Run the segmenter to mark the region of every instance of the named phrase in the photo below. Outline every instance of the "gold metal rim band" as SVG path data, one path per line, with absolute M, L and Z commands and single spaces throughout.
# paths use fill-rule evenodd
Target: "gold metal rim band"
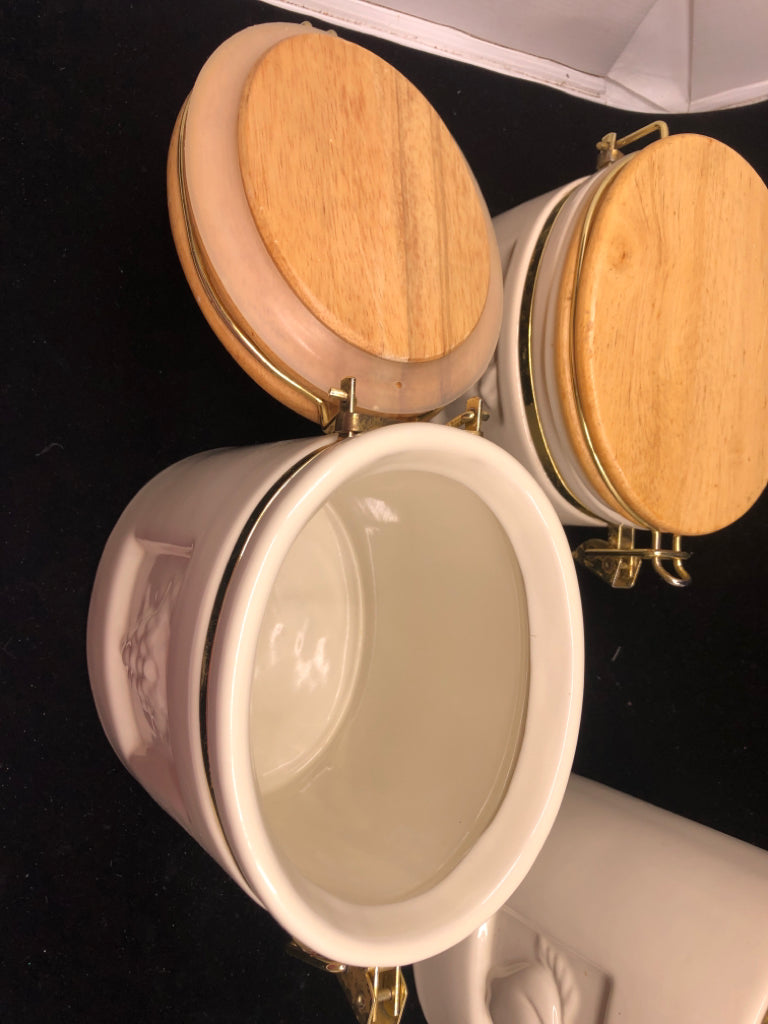
M 539 410 L 533 368 L 533 331 L 532 327 L 533 309 L 540 268 L 547 242 L 564 205 L 573 194 L 573 189 L 557 203 L 549 215 L 537 239 L 528 267 L 524 284 L 519 322 L 518 345 L 518 361 L 525 412 L 532 441 L 540 462 L 551 484 L 559 494 L 575 508 L 591 518 L 595 518 L 595 513 L 584 506 L 569 488 L 559 470 L 546 438 Z
M 215 638 L 223 606 L 232 577 L 256 528 L 267 510 L 290 481 L 306 466 L 324 453 L 341 443 L 341 438 L 323 444 L 300 459 L 293 465 L 266 491 L 249 516 L 233 548 L 220 580 L 209 617 L 201 664 L 198 706 L 201 751 L 207 786 L 216 818 L 226 845 L 243 878 L 248 882 L 248 876 L 231 844 L 223 822 L 212 779 L 207 721 L 209 676 Z
M 223 289 L 217 289 L 207 271 L 203 255 L 204 250 L 192 212 L 187 181 L 185 152 L 187 123 L 190 100 L 188 96 L 181 111 L 177 147 L 177 173 L 180 201 L 188 248 L 194 268 L 205 295 L 221 321 L 233 336 L 261 366 L 266 372 L 276 377 L 285 385 L 299 394 L 315 406 L 319 423 L 324 429 L 332 423 L 336 410 L 321 396 L 311 391 L 277 366 L 253 341 L 233 311 L 237 307 Z
M 518 356 L 526 416 L 536 452 L 550 482 L 557 492 L 579 511 L 592 518 L 603 518 L 585 506 L 571 491 L 557 465 L 545 435 L 536 394 L 535 376 L 533 368 L 533 336 L 532 321 L 539 271 L 549 237 L 564 206 L 573 193 L 573 189 L 560 200 L 548 217 L 535 244 L 526 276 L 520 314 Z M 601 200 L 614 179 L 632 158 L 631 153 L 606 172 L 591 198 L 583 221 L 575 268 L 568 341 L 571 390 L 574 398 L 579 426 L 592 462 L 609 492 L 628 519 L 636 525 L 651 531 L 656 529 L 623 499 L 616 489 L 598 455 L 586 420 L 575 372 L 575 320 L 576 298 L 591 227 Z
M 609 536 L 616 535 L 602 550 L 598 541 L 586 541 L 573 555 L 589 566 L 591 558 L 614 560 L 614 570 L 619 571 L 622 566 L 631 572 L 632 564 L 649 559 L 656 573 L 667 583 L 676 587 L 687 587 L 692 579 L 682 563 L 691 556 L 682 550 L 682 538 L 676 534 L 672 536 L 672 549 L 661 548 L 661 531 L 646 521 L 617 491 L 598 455 L 587 424 L 576 377 L 575 360 L 575 333 L 576 301 L 587 244 L 597 209 L 609 186 L 634 155 L 630 153 L 608 170 L 591 196 L 582 225 L 574 274 L 568 337 L 570 381 L 580 427 L 592 461 L 609 492 L 630 521 L 652 533 L 652 548 L 634 548 L 634 526 L 630 528 L 626 544 L 622 540 L 625 528 L 619 524 L 612 525 L 609 520 Z M 572 496 L 561 477 L 545 439 L 535 401 L 531 353 L 531 321 L 536 279 L 546 242 L 556 219 L 566 200 L 574 193 L 570 192 L 557 206 L 548 219 L 536 244 L 526 280 L 520 330 L 520 362 L 524 393 L 527 383 L 530 389 L 531 408 L 526 400 L 526 412 L 533 438 L 544 467 L 556 489 L 578 509 L 594 515 Z M 655 122 L 647 128 L 654 129 L 661 126 L 662 139 L 668 135 L 664 122 Z M 647 133 L 647 129 L 619 141 L 622 145 Z M 661 563 L 670 559 L 675 571 L 671 572 Z M 594 570 L 606 578 L 600 569 Z

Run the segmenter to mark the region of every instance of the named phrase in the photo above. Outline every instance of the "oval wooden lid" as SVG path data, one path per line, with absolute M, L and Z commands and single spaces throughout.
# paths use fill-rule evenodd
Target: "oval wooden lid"
M 368 51 L 327 34 L 295 36 L 272 48 L 254 68 L 243 94 L 239 124 L 240 165 L 249 206 L 266 247 L 298 297 L 335 333 L 365 351 L 398 361 L 435 360 L 463 342 L 477 324 L 488 294 L 489 258 L 484 221 L 476 187 L 459 150 L 440 118 L 419 91 L 392 67 Z
M 237 133 L 239 171 L 250 217 L 266 252 L 293 297 L 286 307 L 285 285 L 282 294 L 286 325 L 301 319 L 300 340 L 265 338 L 246 312 L 247 332 L 254 343 L 305 387 L 323 396 L 345 376 L 356 375 L 361 408 L 398 417 L 422 414 L 450 402 L 477 380 L 493 354 L 501 315 L 501 276 L 490 218 L 474 178 L 450 133 L 421 93 L 391 66 L 366 50 L 331 34 L 303 30 L 259 51 L 258 32 L 252 30 L 255 57 L 241 93 Z M 231 338 L 216 324 L 217 334 L 257 381 L 286 403 L 306 413 L 300 397 L 295 405 L 284 380 L 274 382 L 247 355 L 241 359 Z M 265 303 L 276 307 L 267 319 L 272 326 L 280 316 L 274 284 L 263 287 Z M 223 292 L 231 294 L 232 264 L 229 254 Z M 221 271 L 217 260 L 212 260 L 213 277 Z M 263 282 L 254 276 L 253 288 L 260 291 Z M 223 60 L 216 73 L 227 75 Z
M 573 238 L 562 281 L 556 349 L 558 384 L 570 432 L 581 466 L 606 502 L 624 515 L 623 501 L 645 525 L 686 536 L 707 533 L 732 523 L 754 503 L 768 481 L 768 191 L 753 169 L 727 146 L 702 136 L 684 135 L 659 140 L 625 162 L 599 200 L 584 251 L 574 310 L 573 291 L 579 239 Z M 621 502 L 606 488 L 583 436 L 572 385 L 574 374 L 591 443 Z
M 361 48 L 306 25 L 271 23 L 249 27 L 226 40 L 207 61 L 179 118 L 169 151 L 168 186 L 171 223 L 182 266 L 198 303 L 219 339 L 250 376 L 288 407 L 326 426 L 339 406 L 328 394 L 346 377 L 356 377 L 358 410 L 386 419 L 420 418 L 458 398 L 477 381 L 493 355 L 498 338 L 503 302 L 500 257 L 488 211 L 469 168 L 441 120 L 418 91 L 387 64 Z

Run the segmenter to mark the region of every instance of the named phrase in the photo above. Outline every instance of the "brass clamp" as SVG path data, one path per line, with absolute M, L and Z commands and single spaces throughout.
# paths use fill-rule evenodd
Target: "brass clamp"
M 486 407 L 485 401 L 479 395 L 467 399 L 465 411 L 449 421 L 448 426 L 460 428 L 476 434 L 483 437 L 482 424 L 489 419 L 490 414 Z
M 346 965 L 320 956 L 293 939 L 286 948 L 289 954 L 328 973 L 336 975 L 345 993 L 358 1024 L 400 1024 L 407 997 L 407 987 L 400 967 L 385 968 L 377 967 L 358 967 Z
M 617 132 L 609 132 L 595 145 L 598 151 L 597 168 L 599 170 L 613 163 L 624 155 L 622 149 L 658 130 L 660 138 L 668 138 L 669 130 L 665 121 L 657 120 L 617 140 Z
M 342 437 L 352 437 L 359 433 L 380 427 L 392 422 L 388 418 L 358 411 L 357 402 L 357 382 L 355 377 L 346 377 L 341 380 L 339 387 L 330 389 L 328 393 L 331 399 L 339 403 L 338 412 L 323 429 L 327 433 L 337 433 Z
M 613 588 L 628 589 L 634 587 L 643 561 L 650 561 L 655 572 L 669 585 L 681 588 L 690 585 L 691 579 L 683 564 L 691 554 L 682 550 L 682 537 L 673 534 L 671 548 L 662 548 L 662 536 L 660 531 L 651 531 L 651 548 L 640 548 L 635 546 L 635 528 L 619 525 L 609 525 L 607 539 L 594 538 L 584 542 L 572 552 L 575 561 L 589 569 Z
M 334 415 L 330 412 L 323 427 L 324 433 L 336 433 L 343 438 L 349 438 L 361 433 L 398 422 L 396 417 L 388 417 L 360 411 L 358 407 L 357 394 L 357 378 L 350 376 L 342 379 L 339 386 L 328 391 L 331 402 L 338 405 L 338 410 Z M 489 417 L 485 401 L 478 396 L 467 399 L 465 411 L 449 421 L 448 426 L 458 427 L 482 436 L 482 425 Z M 430 410 L 411 418 L 415 421 L 429 420 L 435 415 L 437 410 Z

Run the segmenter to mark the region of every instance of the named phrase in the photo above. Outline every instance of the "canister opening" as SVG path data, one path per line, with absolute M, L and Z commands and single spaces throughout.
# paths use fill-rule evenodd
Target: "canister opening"
M 351 964 L 411 963 L 449 948 L 494 913 L 528 871 L 551 827 L 570 771 L 581 703 L 582 631 L 573 559 L 555 513 L 527 472 L 496 445 L 458 430 L 431 424 L 402 424 L 329 445 L 285 480 L 261 513 L 234 566 L 216 628 L 206 703 L 206 735 L 211 787 L 223 833 L 242 876 L 242 883 L 294 937 L 321 954 Z
M 511 541 L 490 509 L 468 487 L 435 473 L 393 469 L 360 475 L 336 489 L 296 537 L 273 582 L 259 630 L 250 703 L 252 765 L 267 829 L 280 856 L 304 878 L 336 898 L 374 906 L 402 900 L 432 887 L 458 863 L 491 821 L 505 793 L 520 746 L 528 694 L 529 647 L 525 589 Z

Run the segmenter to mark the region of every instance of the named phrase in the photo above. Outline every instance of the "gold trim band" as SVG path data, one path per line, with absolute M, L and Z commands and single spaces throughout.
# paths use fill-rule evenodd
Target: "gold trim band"
M 560 472 L 546 438 L 537 401 L 533 367 L 533 333 L 532 326 L 533 310 L 540 266 L 548 239 L 564 205 L 573 194 L 572 190 L 557 203 L 548 217 L 537 239 L 528 267 L 523 289 L 518 332 L 518 361 L 525 412 L 531 438 L 537 455 L 550 483 L 560 496 L 580 512 L 592 518 L 598 518 L 593 511 L 585 507 L 569 488 Z
M 576 302 L 587 245 L 592 227 L 600 202 L 616 176 L 621 173 L 634 154 L 630 154 L 614 165 L 608 170 L 591 197 L 582 226 L 574 272 L 568 345 L 569 351 L 570 384 L 576 408 L 579 426 L 593 464 L 605 486 L 616 503 L 630 521 L 647 530 L 654 531 L 656 527 L 649 523 L 620 495 L 598 455 L 585 415 L 577 379 L 575 361 L 576 311 Z
M 198 712 L 201 751 L 208 790 L 223 839 L 234 861 L 246 882 L 250 885 L 248 878 L 231 844 L 223 823 L 213 784 L 208 739 L 207 717 L 209 674 L 214 644 L 221 613 L 232 576 L 258 524 L 270 506 L 293 477 L 307 465 L 340 442 L 338 438 L 310 452 L 292 466 L 266 491 L 249 516 L 235 544 L 224 570 L 215 596 L 208 623 L 201 664 Z
M 593 518 L 603 518 L 600 514 L 588 508 L 576 497 L 568 486 L 557 464 L 546 438 L 537 400 L 533 366 L 533 337 L 532 320 L 540 267 L 549 237 L 564 206 L 576 190 L 571 190 L 556 205 L 545 222 L 534 247 L 525 280 L 520 314 L 518 355 L 525 411 L 533 443 L 542 466 L 551 484 L 561 496 L 580 512 Z M 597 453 L 585 417 L 583 405 L 576 380 L 574 348 L 576 297 L 590 231 L 600 200 L 615 177 L 632 157 L 631 153 L 608 171 L 590 199 L 582 227 L 574 276 L 573 295 L 569 328 L 570 382 L 576 408 L 578 423 L 592 462 L 609 492 L 630 521 L 641 527 L 651 531 L 656 528 L 645 521 L 618 493 Z
M 180 114 L 177 150 L 177 174 L 180 202 L 189 252 L 196 273 L 206 297 L 224 325 L 234 337 L 262 367 L 268 373 L 278 378 L 282 383 L 298 393 L 316 407 L 319 424 L 323 429 L 327 428 L 337 412 L 323 397 L 313 392 L 279 368 L 253 341 L 232 311 L 235 305 L 223 289 L 217 289 L 207 271 L 203 254 L 204 250 L 192 213 L 187 182 L 185 149 L 187 122 L 190 100 L 188 96 Z
M 662 548 L 660 531 L 648 523 L 619 495 L 597 453 L 587 423 L 576 379 L 575 362 L 575 321 L 576 299 L 589 233 L 601 199 L 614 178 L 632 157 L 631 153 L 606 172 L 591 196 L 582 225 L 574 276 L 568 343 L 571 386 L 580 428 L 592 461 L 609 492 L 630 521 L 652 533 L 652 548 L 635 548 L 634 543 L 634 526 L 624 527 L 605 516 L 609 529 L 608 541 L 586 541 L 573 553 L 574 557 L 615 587 L 629 588 L 634 585 L 642 561 L 649 560 L 657 574 L 669 584 L 678 587 L 690 585 L 690 576 L 682 563 L 691 556 L 682 550 L 681 536 L 673 534 L 671 550 Z M 525 414 L 531 439 L 540 464 L 553 488 L 574 508 L 592 518 L 603 519 L 601 514 L 584 506 L 567 485 L 557 465 L 545 435 L 536 394 L 533 365 L 533 310 L 540 269 L 547 243 L 558 217 L 575 190 L 570 190 L 551 211 L 536 241 L 529 263 L 523 288 L 518 325 L 518 363 Z M 670 561 L 675 572 L 670 572 L 662 563 Z M 661 133 L 665 138 L 666 125 L 659 121 Z M 634 135 L 620 142 L 634 141 Z

